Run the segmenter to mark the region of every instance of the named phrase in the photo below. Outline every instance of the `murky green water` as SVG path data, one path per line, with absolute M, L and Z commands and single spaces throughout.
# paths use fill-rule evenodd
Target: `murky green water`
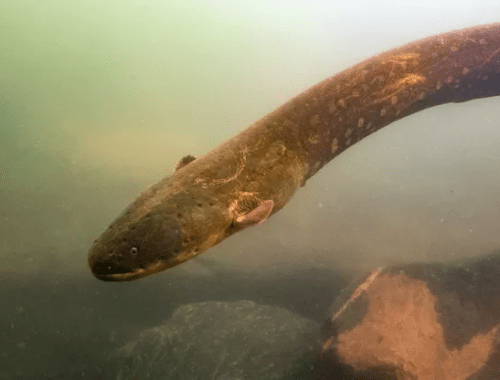
M 301 189 L 289 206 L 263 225 L 231 238 L 197 260 L 150 279 L 126 284 L 99 283 L 87 270 L 86 255 L 90 244 L 143 187 L 170 173 L 184 154 L 202 155 L 309 86 L 378 52 L 431 34 L 500 20 L 500 10 L 495 2 L 382 2 L 378 5 L 360 1 L 332 4 L 320 1 L 85 1 L 5 1 L 0 1 L 0 342 L 0 379 L 116 379 L 117 369 L 106 361 L 107 354 L 145 328 L 164 322 L 178 305 L 197 301 L 246 299 L 286 308 L 319 322 L 336 293 L 358 272 L 383 263 L 454 259 L 488 253 L 500 247 L 498 204 L 500 183 L 500 100 L 495 98 L 436 108 L 412 116 L 361 142 L 326 167 Z

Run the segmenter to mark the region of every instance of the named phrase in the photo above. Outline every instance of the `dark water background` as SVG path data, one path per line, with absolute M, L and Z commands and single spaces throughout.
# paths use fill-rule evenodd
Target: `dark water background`
M 106 284 L 93 279 L 86 266 L 86 253 L 92 241 L 145 186 L 170 173 L 176 162 L 187 153 L 198 157 L 315 83 L 376 53 L 428 35 L 500 20 L 500 7 L 496 1 L 351 2 L 332 4 L 321 1 L 71 1 L 56 0 L 40 2 L 0 0 L 0 379 L 112 379 L 117 371 L 106 359 L 109 352 L 141 330 L 164 322 L 178 305 L 195 301 L 249 299 L 261 303 L 280 306 L 321 322 L 335 294 L 359 272 L 385 263 L 456 259 L 481 255 L 499 249 L 500 187 L 500 99 L 489 99 L 439 107 L 409 117 L 362 141 L 322 170 L 301 189 L 288 207 L 262 225 L 232 237 L 194 261 L 152 278 L 132 283 Z

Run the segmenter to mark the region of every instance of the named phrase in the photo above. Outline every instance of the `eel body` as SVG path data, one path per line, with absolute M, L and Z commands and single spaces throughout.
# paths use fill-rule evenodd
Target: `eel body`
M 375 56 L 325 80 L 305 91 L 204 156 L 196 159 L 190 156 L 183 158 L 174 173 L 148 188 L 110 225 L 94 243 L 89 252 L 88 262 L 92 272 L 98 279 L 109 281 L 124 281 L 137 279 L 177 265 L 203 252 L 229 236 L 247 227 L 257 225 L 285 206 L 300 187 L 329 161 L 360 140 L 396 120 L 430 107 L 450 102 L 459 102 L 500 95 L 500 24 L 491 24 L 445 33 L 420 40 Z

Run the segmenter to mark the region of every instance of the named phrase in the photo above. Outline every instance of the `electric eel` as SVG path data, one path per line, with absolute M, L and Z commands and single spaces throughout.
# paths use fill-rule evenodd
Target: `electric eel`
M 175 266 L 198 255 L 242 229 L 260 224 L 287 204 L 298 189 L 329 161 L 360 140 L 390 123 L 424 109 L 449 102 L 462 102 L 474 99 L 500 95 L 500 23 L 474 27 L 429 37 L 377 55 L 339 73 L 319 83 L 297 96 L 204 156 L 197 158 L 188 155 L 180 161 L 174 173 L 146 189 L 95 241 L 88 254 L 88 263 L 94 276 L 103 281 L 125 281 L 138 279 Z

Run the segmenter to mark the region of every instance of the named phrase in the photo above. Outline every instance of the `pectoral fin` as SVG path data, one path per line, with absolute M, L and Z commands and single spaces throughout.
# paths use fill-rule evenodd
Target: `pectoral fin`
M 266 200 L 259 203 L 257 207 L 247 213 L 236 218 L 234 225 L 239 228 L 244 228 L 248 227 L 255 226 L 263 222 L 268 218 L 272 211 L 275 203 L 271 200 Z

